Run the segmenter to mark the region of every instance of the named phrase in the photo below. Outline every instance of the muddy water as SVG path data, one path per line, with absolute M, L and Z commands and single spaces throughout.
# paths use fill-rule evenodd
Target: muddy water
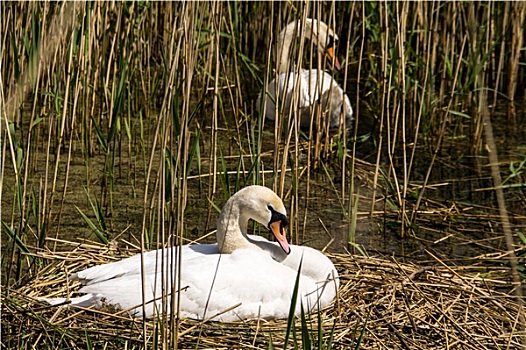
M 402 238 L 397 210 L 389 206 L 389 201 L 379 200 L 381 193 L 376 194 L 374 205 L 372 183 L 374 167 L 357 162 L 356 187 L 359 193 L 357 225 L 353 240 L 363 250 L 373 255 L 393 256 L 410 260 L 429 260 L 429 251 L 444 259 L 464 259 L 505 249 L 498 225 L 498 213 L 493 191 L 484 189 L 492 186 L 487 159 L 470 157 L 461 143 L 447 142 L 433 169 L 430 184 L 437 184 L 427 191 L 422 206 L 423 213 Z M 79 146 L 74 146 L 65 188 L 67 149 L 63 149 L 47 236 L 72 241 L 97 238 L 78 212 L 76 206 L 96 223 L 88 196 L 102 205 L 110 239 L 122 239 L 137 244 L 143 223 L 144 195 L 147 161 L 138 151 L 128 154 L 126 150 L 119 152 L 114 164 L 115 180 L 110 202 L 105 167 L 106 158 L 98 151 L 85 162 Z M 334 172 L 328 177 L 322 170 L 312 171 L 309 186 L 309 198 L 306 198 L 307 185 L 305 181 L 299 181 L 297 215 L 298 225 L 291 230 L 291 242 L 298 244 L 304 244 L 332 252 L 344 252 L 359 253 L 349 242 L 350 223 L 347 204 L 343 207 L 339 199 L 339 184 Z M 188 179 L 188 198 L 185 219 L 185 240 L 192 241 L 205 235 L 215 228 L 216 213 L 210 206 L 208 195 L 209 176 Z M 506 164 L 526 159 L 525 128 L 514 128 L 515 133 L 511 133 L 508 124 L 499 123 L 496 128 L 503 175 L 506 179 Z M 53 174 L 54 164 L 46 165 L 46 154 L 41 149 L 29 172 L 27 197 L 43 193 L 46 168 Z M 524 186 L 506 190 L 513 225 L 518 229 L 526 226 L 523 209 L 526 205 Z M 10 224 L 13 204 L 14 178 L 11 166 L 5 166 L 2 205 L 2 220 Z M 412 180 L 417 184 L 422 180 L 429 165 L 430 154 L 421 148 L 417 154 Z M 35 220 L 29 215 L 28 220 L 27 240 L 32 246 L 36 240 Z M 369 159 L 375 157 L 369 144 L 361 144 L 358 148 L 358 158 Z M 267 126 L 263 149 L 271 154 L 273 147 L 272 126 Z M 220 208 L 226 199 L 220 184 L 212 201 Z M 147 198 L 158 195 L 153 176 Z M 233 139 L 227 136 L 219 140 L 226 151 Z M 2 246 L 5 250 L 13 244 L 2 232 Z M 272 165 L 272 155 L 262 159 L 268 170 Z M 293 204 L 290 193 L 284 200 L 289 210 Z M 513 179 L 514 183 L 526 183 L 526 178 L 522 175 Z M 234 158 L 228 170 L 235 170 L 239 162 Z M 154 162 L 154 175 L 160 161 L 159 157 Z M 519 114 L 518 120 L 524 120 L 524 107 Z M 267 176 L 266 185 L 272 186 L 271 176 Z M 209 145 L 204 141 L 201 148 L 208 151 Z M 208 169 L 207 161 L 203 160 L 202 169 Z M 202 242 L 215 241 L 213 235 Z M 13 226 L 17 227 L 19 218 L 15 217 Z M 267 235 L 264 229 L 259 229 L 260 234 Z M 47 242 L 48 247 L 53 247 L 53 242 Z M 414 200 L 409 196 L 408 201 L 414 204 Z M 290 178 L 286 190 L 290 188 Z

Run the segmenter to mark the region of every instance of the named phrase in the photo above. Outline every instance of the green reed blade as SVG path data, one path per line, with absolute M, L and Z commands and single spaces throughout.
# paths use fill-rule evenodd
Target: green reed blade
M 21 251 L 25 253 L 29 253 L 30 251 L 29 250 L 14 229 L 13 229 L 9 226 L 2 219 L 2 226 L 10 238 L 13 239 L 16 245 Z

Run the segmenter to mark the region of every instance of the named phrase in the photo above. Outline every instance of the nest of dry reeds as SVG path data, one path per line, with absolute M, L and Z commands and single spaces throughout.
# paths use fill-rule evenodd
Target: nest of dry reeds
M 330 256 L 340 272 L 341 284 L 338 297 L 333 307 L 307 316 L 305 320 L 297 320 L 289 335 L 289 346 L 294 343 L 303 348 L 316 347 L 320 344 L 323 348 L 404 349 L 456 349 L 521 348 L 521 328 L 518 323 L 518 304 L 509 292 L 508 274 L 505 270 L 471 267 L 456 268 L 447 266 L 437 259 L 435 266 L 421 266 L 386 259 L 335 254 Z M 37 348 L 133 348 L 154 347 L 167 342 L 167 337 L 180 348 L 256 348 L 283 347 L 287 333 L 287 320 L 267 322 L 226 323 L 179 320 L 171 326 L 165 321 L 136 319 L 116 310 L 92 310 L 79 308 L 53 307 L 39 301 L 35 297 L 71 295 L 78 286 L 67 280 L 68 274 L 93 265 L 113 261 L 137 251 L 89 243 L 61 242 L 62 251 L 51 253 L 39 252 L 33 260 L 46 265 L 21 288 L 2 291 L 2 347 L 7 348 L 20 348 L 32 344 Z

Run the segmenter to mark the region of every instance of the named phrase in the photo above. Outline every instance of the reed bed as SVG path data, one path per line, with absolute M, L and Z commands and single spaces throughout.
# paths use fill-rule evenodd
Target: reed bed
M 0 120 L 1 165 L 2 309 L 3 347 L 92 347 L 95 343 L 117 348 L 178 347 L 268 347 L 270 340 L 279 347 L 283 340 L 283 322 L 223 325 L 170 318 L 145 322 L 98 312 L 46 308 L 31 297 L 65 291 L 67 272 L 163 246 L 214 240 L 208 235 L 215 226 L 216 210 L 237 190 L 252 183 L 270 186 L 283 198 L 291 220 L 291 241 L 333 252 L 344 281 L 337 307 L 321 314 L 326 345 L 333 326 L 335 347 L 373 348 L 518 347 L 520 336 L 526 344 L 523 302 L 526 188 L 523 127 L 526 123 L 525 2 L 197 2 L 10 2 L 0 6 L 2 29 Z M 355 115 L 351 133 L 305 131 L 293 125 L 296 111 L 274 124 L 257 113 L 256 98 L 276 76 L 277 35 L 287 23 L 309 17 L 325 21 L 340 37 L 338 52 L 343 70 L 333 75 L 351 100 Z M 299 66 L 323 69 L 322 62 L 302 36 L 292 58 Z M 388 258 L 363 258 L 369 251 L 381 252 Z M 421 270 L 416 260 L 439 267 Z M 507 281 L 513 290 L 501 290 Z M 409 254 L 404 245 L 417 247 Z
M 418 348 L 449 349 L 521 348 L 517 320 L 517 303 L 508 292 L 507 268 L 475 266 L 451 267 L 438 259 L 433 264 L 423 265 L 401 262 L 394 259 L 331 254 L 330 258 L 334 261 L 341 275 L 341 288 L 334 306 L 308 317 L 308 326 L 313 335 L 311 340 L 314 348 L 320 344 L 324 349 L 329 344 L 336 349 L 350 348 L 411 349 Z M 147 320 L 145 334 L 139 321 L 124 313 L 109 309 L 93 310 L 80 308 L 52 307 L 34 299 L 41 296 L 69 295 L 79 286 L 66 280 L 68 274 L 98 263 L 110 262 L 136 252 L 136 248 L 122 242 L 109 246 L 93 242 L 75 242 L 59 241 L 60 252 L 36 250 L 33 255 L 47 264 L 32 279 L 32 283 L 2 294 L 3 312 L 3 346 L 9 348 L 25 348 L 29 345 L 38 348 L 126 348 L 130 349 L 141 348 L 145 337 L 153 347 L 163 341 L 158 338 L 161 325 L 158 320 Z M 188 320 L 181 320 L 177 344 L 181 348 L 269 348 L 270 343 L 276 348 L 283 347 L 287 321 L 249 321 L 242 323 L 224 323 Z M 301 349 L 303 340 L 299 336 L 295 341 Z M 322 338 L 318 338 L 318 326 L 323 329 Z

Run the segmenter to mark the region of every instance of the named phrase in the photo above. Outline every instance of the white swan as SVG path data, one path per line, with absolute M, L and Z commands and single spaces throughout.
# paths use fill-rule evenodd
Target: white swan
M 299 74 L 293 64 L 289 64 L 292 42 L 302 29 L 301 22 L 290 22 L 280 33 L 278 41 L 278 77 L 269 83 L 265 97 L 265 117 L 271 120 L 276 120 L 276 99 L 278 103 L 278 114 L 288 116 L 294 108 L 300 111 L 300 125 L 304 128 L 309 128 L 312 119 L 316 117 L 316 109 L 320 108 L 323 123 L 328 123 L 329 128 L 338 128 L 346 120 L 346 129 L 350 130 L 353 112 L 349 99 L 335 80 L 327 72 L 314 69 L 300 69 Z M 329 64 L 333 64 L 336 69 L 341 69 L 334 52 L 339 37 L 324 22 L 313 19 L 307 19 L 304 23 L 305 37 L 310 38 L 320 54 L 325 56 Z M 257 108 L 262 109 L 262 105 L 258 99 Z M 293 100 L 297 93 L 298 101 Z M 318 127 L 315 122 L 313 127 Z
M 301 271 L 296 315 L 300 313 L 300 301 L 307 313 L 329 305 L 335 297 L 339 283 L 337 271 L 331 261 L 319 251 L 308 247 L 289 245 L 284 234 L 288 221 L 285 208 L 280 198 L 270 189 L 260 186 L 249 186 L 239 191 L 227 201 L 219 217 L 217 229 L 217 244 L 186 245 L 181 248 L 181 285 L 177 286 L 180 316 L 185 318 L 210 319 L 221 321 L 236 321 L 259 318 L 266 319 L 279 319 L 288 317 L 295 282 L 301 260 Z M 133 315 L 150 317 L 162 311 L 162 291 L 164 287 L 170 293 L 170 280 L 178 280 L 175 276 L 178 249 L 169 248 L 143 253 L 145 287 L 143 292 L 141 274 L 141 254 L 116 262 L 92 267 L 77 273 L 74 277 L 85 284 L 78 292 L 87 294 L 77 298 L 42 298 L 53 305 L 70 301 L 72 305 L 100 307 L 108 303 L 130 311 Z M 250 218 L 269 228 L 279 243 L 271 242 L 259 236 L 247 235 L 247 226 Z M 147 302 L 144 312 L 142 307 L 143 293 Z

